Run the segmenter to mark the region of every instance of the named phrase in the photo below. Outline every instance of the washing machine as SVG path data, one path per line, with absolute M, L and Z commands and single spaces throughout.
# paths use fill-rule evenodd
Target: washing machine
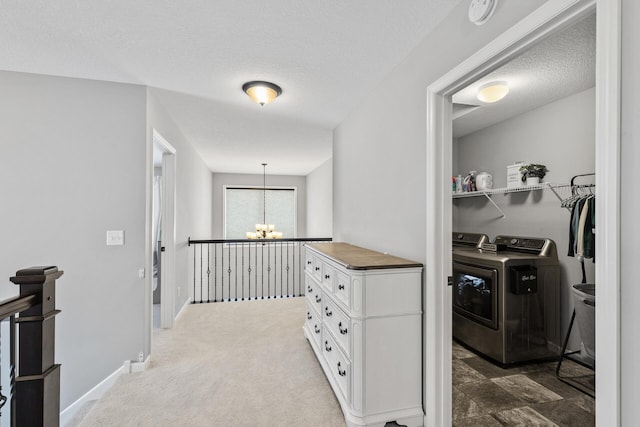
M 502 364 L 507 364 L 555 358 L 559 355 L 561 347 L 560 287 L 560 269 L 555 242 L 547 238 L 512 236 L 497 236 L 492 243 L 481 243 L 477 235 L 476 245 L 468 243 L 473 238 L 466 236 L 467 244 L 460 243 L 465 237 L 455 238 L 453 246 L 453 280 L 452 291 L 453 313 L 453 337 L 482 354 Z

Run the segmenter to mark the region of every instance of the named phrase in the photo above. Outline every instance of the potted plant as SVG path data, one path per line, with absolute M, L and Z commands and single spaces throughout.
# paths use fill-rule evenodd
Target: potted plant
M 545 165 L 539 164 L 528 164 L 520 167 L 519 171 L 523 173 L 522 176 L 522 181 L 526 183 L 526 185 L 538 185 L 544 177 L 548 171 Z

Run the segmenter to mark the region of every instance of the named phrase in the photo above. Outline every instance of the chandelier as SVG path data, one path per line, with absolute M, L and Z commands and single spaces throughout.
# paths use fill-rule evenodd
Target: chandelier
M 247 239 L 277 239 L 283 237 L 283 233 L 275 230 L 275 224 L 266 224 L 266 169 L 267 163 L 262 163 L 263 169 L 263 223 L 255 224 L 255 232 L 252 231 L 246 232 Z

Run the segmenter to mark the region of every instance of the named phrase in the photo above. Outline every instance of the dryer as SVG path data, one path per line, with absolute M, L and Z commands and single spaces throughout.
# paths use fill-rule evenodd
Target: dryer
M 452 291 L 453 313 L 453 337 L 477 351 L 502 364 L 539 360 L 558 357 L 561 346 L 560 315 L 560 268 L 555 243 L 552 239 L 514 236 L 497 236 L 491 244 L 480 244 L 480 249 L 471 245 L 453 247 L 453 282 Z

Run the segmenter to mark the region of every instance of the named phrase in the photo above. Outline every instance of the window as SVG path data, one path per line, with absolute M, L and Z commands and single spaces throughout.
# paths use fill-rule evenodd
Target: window
M 247 231 L 255 231 L 255 225 L 263 222 L 263 210 L 266 200 L 266 223 L 275 225 L 277 231 L 283 232 L 283 238 L 296 238 L 296 189 L 291 187 L 279 188 L 264 188 L 229 186 L 225 188 L 225 239 L 245 239 Z

